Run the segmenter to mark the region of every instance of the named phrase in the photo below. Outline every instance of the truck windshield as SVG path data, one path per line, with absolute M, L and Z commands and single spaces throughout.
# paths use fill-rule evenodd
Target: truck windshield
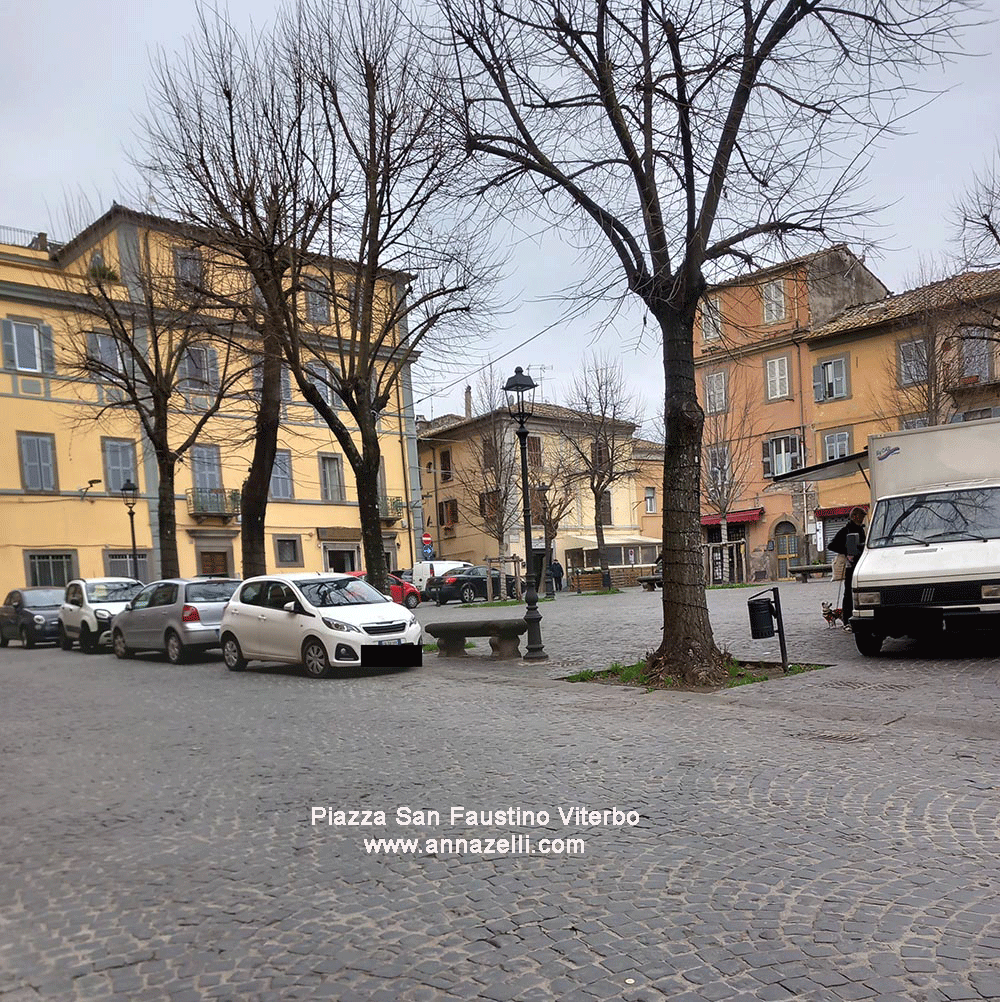
M 1000 487 L 971 489 L 918 494 L 884 499 L 877 502 L 871 521 L 867 544 L 869 548 L 907 545 L 916 542 L 921 543 L 960 540 L 980 540 L 1000 538 Z

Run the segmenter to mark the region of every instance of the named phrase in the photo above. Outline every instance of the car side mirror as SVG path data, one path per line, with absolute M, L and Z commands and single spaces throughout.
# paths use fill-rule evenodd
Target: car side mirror
M 296 601 L 289 601 L 283 606 L 283 610 L 289 613 L 297 613 L 299 610 Z
M 132 609 L 132 603 L 128 601 L 125 606 L 123 611 L 131 611 Z

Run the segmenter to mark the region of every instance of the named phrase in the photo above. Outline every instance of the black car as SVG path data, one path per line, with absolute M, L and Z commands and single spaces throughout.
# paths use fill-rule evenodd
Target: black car
M 466 604 L 474 602 L 478 598 L 488 600 L 487 576 L 490 571 L 485 565 L 457 569 L 444 575 L 428 578 L 426 589 L 429 598 L 441 605 L 452 600 L 460 600 Z M 493 581 L 493 596 L 498 599 L 503 597 L 501 593 L 500 571 L 494 567 L 492 571 Z M 510 598 L 516 597 L 516 583 L 513 575 L 505 574 L 506 596 Z
M 63 599 L 63 589 L 50 587 L 28 587 L 11 591 L 6 597 L 0 611 L 0 647 L 6 647 L 11 639 L 20 640 L 23 646 L 31 648 L 37 643 L 56 643 L 59 639 L 59 612 Z

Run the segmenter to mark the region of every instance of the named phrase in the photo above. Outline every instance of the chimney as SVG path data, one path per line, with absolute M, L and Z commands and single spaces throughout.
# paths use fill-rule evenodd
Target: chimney
M 465 416 L 467 419 L 473 417 L 472 406 L 472 393 L 471 386 L 467 385 L 465 389 Z

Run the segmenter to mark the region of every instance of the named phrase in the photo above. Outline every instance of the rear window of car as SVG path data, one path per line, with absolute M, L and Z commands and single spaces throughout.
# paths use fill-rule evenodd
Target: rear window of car
M 207 581 L 188 584 L 185 591 L 186 601 L 191 603 L 202 602 L 226 602 L 231 598 L 239 583 L 239 581 L 217 580 L 215 581 Z

